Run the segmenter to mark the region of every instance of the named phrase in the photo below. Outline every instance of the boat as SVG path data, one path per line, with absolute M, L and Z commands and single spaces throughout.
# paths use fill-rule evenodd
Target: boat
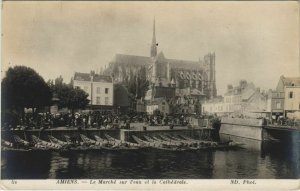
M 132 147 L 140 147 L 140 145 L 135 143 L 127 142 L 129 141 L 124 141 L 114 138 L 107 134 L 104 134 L 105 136 L 109 141 L 113 141 L 117 143 L 123 144 L 127 144 Z
M 157 137 L 153 136 L 151 137 L 144 135 L 145 139 L 148 141 L 154 142 L 158 142 L 162 144 L 170 146 L 175 146 L 173 147 L 177 146 L 180 146 L 180 144 L 168 141 L 161 139 L 160 139 Z
M 53 143 L 45 141 L 39 138 L 34 135 L 30 136 L 32 137 L 32 140 L 34 144 L 34 149 L 47 150 L 58 150 L 62 148 L 62 146 L 58 144 Z
M 192 147 L 196 147 L 198 143 L 195 141 L 190 141 L 183 139 L 181 139 L 177 137 L 169 135 L 167 135 L 171 141 L 172 140 L 173 140 L 187 145 Z M 165 135 L 164 137 L 166 137 Z
M 103 143 L 94 140 L 89 138 L 86 136 L 82 134 L 80 134 L 80 138 L 82 139 L 82 142 L 80 142 L 79 150 L 101 150 L 103 147 Z
M 138 144 L 125 141 L 122 141 L 114 138 L 107 134 L 104 134 L 104 135 L 107 139 L 111 145 L 111 147 L 102 147 L 107 150 L 111 150 L 112 152 L 112 150 L 127 151 L 137 150 L 141 148 Z
M 30 142 L 27 141 L 20 138 L 19 136 L 15 135 L 13 136 L 14 138 L 15 143 L 19 146 L 25 147 L 29 147 L 30 146 Z
M 70 144 L 75 143 L 71 140 L 70 136 L 66 135 L 64 135 L 65 138 L 67 143 Z
M 147 140 L 151 140 L 154 142 L 151 142 L 145 141 L 133 135 L 132 136 L 132 137 L 137 143 L 145 145 L 154 149 L 166 151 L 185 151 L 188 149 L 180 147 L 179 147 L 172 145 L 167 145 L 158 141 L 156 141 L 147 136 L 145 136 L 149 139 Z
M 159 135 L 159 136 L 161 139 L 174 144 L 179 145 L 184 145 L 187 144 L 183 141 L 181 141 L 175 140 L 163 135 Z
M 93 144 L 97 143 L 96 142 L 95 140 L 91 139 L 86 136 L 82 134 L 80 134 L 80 136 L 83 142 L 90 145 Z
M 50 135 L 48 135 L 49 140 L 53 143 L 56 144 L 60 144 L 58 145 L 65 146 L 70 145 L 72 144 L 58 139 Z
M 3 146 L 1 146 L 1 152 L 7 152 L 14 151 L 27 152 L 32 150 L 33 149 L 28 149 L 18 148 L 14 148 Z
M 100 137 L 96 135 L 94 135 L 95 138 L 97 142 L 106 143 L 108 143 L 108 141 L 104 139 L 103 139 Z

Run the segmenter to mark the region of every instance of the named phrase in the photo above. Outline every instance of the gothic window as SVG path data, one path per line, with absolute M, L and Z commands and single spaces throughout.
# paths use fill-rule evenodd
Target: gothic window
M 186 77 L 189 81 L 190 78 L 190 74 L 188 73 L 187 72 Z
M 184 80 L 184 87 L 189 87 L 190 86 L 189 81 L 190 80 Z
M 200 79 L 198 82 L 198 89 L 202 89 L 202 81 Z
M 196 74 L 194 72 L 193 77 L 194 78 L 192 79 L 197 80 Z
M 184 75 L 183 72 L 180 72 L 180 76 L 183 80 L 184 79 Z
M 187 87 L 187 80 L 184 80 L 184 88 Z
M 183 80 L 179 80 L 179 87 L 180 89 L 184 88 L 184 81 Z
M 192 88 L 196 88 L 196 81 L 194 80 L 192 80 Z

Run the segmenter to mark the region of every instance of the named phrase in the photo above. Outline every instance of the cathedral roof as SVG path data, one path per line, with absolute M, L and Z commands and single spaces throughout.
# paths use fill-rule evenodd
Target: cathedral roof
M 157 55 L 156 59 L 159 61 L 167 62 L 170 63 L 171 68 L 176 68 L 189 69 L 194 70 L 192 69 L 201 70 L 200 63 L 196 61 L 181 60 L 175 59 L 169 59 L 164 56 L 163 52 L 161 52 Z M 120 54 L 116 54 L 114 62 L 117 64 L 132 65 L 146 65 L 151 63 L 152 61 L 151 57 L 142 56 L 132 55 Z
M 115 62 L 118 64 L 123 64 L 128 65 L 126 64 L 143 65 L 148 64 L 152 61 L 150 57 L 142 56 L 130 55 L 120 54 L 116 54 L 115 58 Z
M 192 69 L 190 70 L 194 69 L 198 69 L 197 70 L 201 69 L 200 64 L 199 62 L 195 61 L 182 60 L 172 59 L 166 59 L 170 64 L 172 68 L 177 68 Z

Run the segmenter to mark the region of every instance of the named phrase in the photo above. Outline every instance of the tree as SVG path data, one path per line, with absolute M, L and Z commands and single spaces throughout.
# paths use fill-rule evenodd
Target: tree
M 51 99 L 52 95 L 49 87 L 44 80 L 36 71 L 31 68 L 23 66 L 16 66 L 7 70 L 6 75 L 3 79 L 1 83 L 2 91 L 1 90 L 2 102 L 2 109 L 15 110 L 19 113 L 23 114 L 25 108 L 33 108 L 31 109 L 39 108 L 45 106 L 49 106 L 51 103 Z
M 88 105 L 89 101 L 87 98 L 88 96 L 88 94 L 84 91 L 78 88 L 74 89 L 73 87 L 70 92 L 68 107 L 73 111 L 75 110 L 73 109 L 83 109 Z
M 76 109 L 83 109 L 87 106 L 89 102 L 88 98 L 88 94 L 82 90 L 78 88 L 73 88 L 72 84 L 68 84 L 64 83 L 62 78 L 61 77 L 54 79 L 55 83 L 54 84 L 52 80 L 48 82 L 49 85 L 54 96 L 55 94 L 59 100 L 57 105 L 61 108 L 66 107 L 72 110 L 73 111 Z
M 136 95 L 137 100 L 138 99 L 145 96 L 146 91 L 148 90 L 149 82 L 147 79 L 146 73 L 146 69 L 145 67 L 141 67 L 136 73 L 131 72 L 131 77 L 129 81 L 127 83 L 128 91 L 133 94 Z

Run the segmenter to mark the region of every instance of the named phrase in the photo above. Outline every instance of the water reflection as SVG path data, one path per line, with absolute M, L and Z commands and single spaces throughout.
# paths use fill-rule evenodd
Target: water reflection
M 91 152 L 67 154 L 60 154 L 55 152 L 45 153 L 36 153 L 32 152 L 20 153 L 15 152 L 7 153 L 2 153 L 1 170 L 3 179 L 22 179 L 26 178 L 31 179 L 40 179 L 49 178 L 53 179 L 64 178 L 162 178 L 181 178 L 198 179 L 221 178 L 299 178 L 299 145 L 284 143 L 265 143 L 237 138 L 231 137 L 232 140 L 245 143 L 244 149 L 223 151 L 210 151 L 190 152 L 174 153 L 150 150 L 141 152 Z

